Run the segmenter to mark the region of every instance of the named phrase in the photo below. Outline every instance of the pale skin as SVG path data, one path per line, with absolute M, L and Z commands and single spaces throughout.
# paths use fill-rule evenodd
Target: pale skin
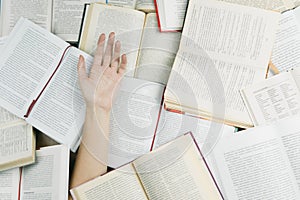
M 95 151 L 90 151 L 89 142 L 82 142 L 79 148 L 70 184 L 70 188 L 72 188 L 82 184 L 100 175 L 104 174 L 107 170 L 108 141 L 109 135 L 109 122 L 114 92 L 125 72 L 127 63 L 126 55 L 120 55 L 121 45 L 119 41 L 115 42 L 115 33 L 110 33 L 105 50 L 105 35 L 101 34 L 98 41 L 93 64 L 89 74 L 87 74 L 85 61 L 83 56 L 79 56 L 78 67 L 78 73 L 80 86 L 86 103 L 86 116 L 83 131 L 83 141 L 90 141 L 96 139 L 99 144 L 93 147 Z M 101 155 L 94 155 L 94 152 L 101 152 Z

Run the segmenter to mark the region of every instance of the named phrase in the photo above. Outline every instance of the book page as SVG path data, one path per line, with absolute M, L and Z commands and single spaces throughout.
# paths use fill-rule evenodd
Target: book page
M 35 137 L 32 130 L 32 127 L 22 120 L 21 122 L 17 122 L 9 125 L 4 125 L 0 126 L 0 171 L 15 167 L 19 167 L 33 163 L 35 159 Z
M 154 83 L 148 81 L 131 78 L 123 78 L 120 84 L 120 89 L 116 93 L 116 97 L 112 107 L 110 123 L 110 137 L 109 141 L 110 143 L 108 159 L 108 164 L 110 167 L 117 168 L 150 151 L 151 146 L 157 123 L 163 95 L 164 86 L 160 84 Z
M 296 84 L 292 75 L 290 72 L 284 72 L 272 77 L 252 86 L 241 91 L 242 96 L 243 95 L 245 103 L 248 109 L 255 126 L 259 125 L 268 124 L 281 119 L 287 118 L 294 115 L 298 115 L 300 112 L 300 91 Z
M 20 175 L 20 170 L 19 168 L 15 168 L 13 169 L 1 172 L 0 173 L 0 195 L 1 199 L 10 200 L 16 200 L 18 199 Z
M 32 101 L 39 93 L 42 89 L 53 72 L 62 54 L 63 50 L 67 47 L 67 43 L 53 35 L 51 33 L 26 19 L 22 18 L 18 23 L 12 32 L 5 46 L 5 50 L 2 54 L 0 60 L 0 105 L 12 113 L 22 118 L 27 112 L 27 110 Z
M 68 199 L 68 192 L 69 170 L 69 149 L 65 146 L 61 145 L 52 146 L 46 147 L 36 151 L 36 157 L 37 155 L 36 163 L 32 165 L 23 168 L 21 180 L 21 199 L 35 199 L 64 200 Z
M 189 7 L 179 49 L 172 70 L 165 95 L 166 101 L 181 105 L 188 107 L 197 114 L 197 107 L 201 117 L 204 113 L 207 118 L 211 117 L 222 120 L 225 118 L 225 122 L 238 126 L 250 127 L 252 124 L 239 93 L 239 90 L 260 81 L 265 79 L 277 25 L 279 14 L 274 12 L 216 1 L 200 1 L 190 0 Z
M 299 116 L 295 116 L 290 118 L 279 121 L 277 124 L 279 136 L 281 137 L 283 144 L 287 154 L 297 182 L 298 186 L 299 190 L 300 188 L 300 169 L 299 171 L 300 158 L 298 153 L 300 150 L 300 129 L 297 125 L 299 122 L 300 118 Z
M 298 0 L 291 0 L 296 8 L 298 6 L 300 5 L 300 1 Z
M 188 0 L 164 0 L 162 3 L 164 7 L 165 15 L 166 28 L 172 30 L 182 30 L 183 24 L 185 19 L 188 2 Z
M 147 194 L 150 199 L 195 199 L 196 196 L 199 199 L 222 199 L 222 198 L 204 161 L 201 156 L 199 151 L 195 145 L 191 135 L 188 134 L 180 137 L 177 139 L 139 158 L 132 163 L 134 165 Z
M 143 188 L 140 184 L 139 180 L 131 164 L 129 164 L 102 176 L 98 177 L 71 190 L 71 193 L 74 200 L 97 200 L 101 199 L 120 200 L 120 199 L 125 200 L 131 200 L 135 199 L 142 200 L 147 200 L 147 197 L 144 192 Z
M 96 0 L 53 0 L 53 9 L 52 32 L 61 38 L 66 41 L 78 41 L 78 39 L 81 23 L 83 13 L 84 5 L 85 3 L 89 3 L 96 2 Z M 105 3 L 107 1 L 103 0 L 97 0 L 97 2 Z
M 127 58 L 127 76 L 133 76 L 138 54 L 144 21 L 145 14 L 142 12 L 130 9 L 104 5 L 98 4 L 92 4 L 89 8 L 89 12 L 87 16 L 85 27 L 83 28 L 82 35 L 82 39 L 79 46 L 82 50 L 92 55 L 96 49 L 96 46 L 98 38 L 101 33 L 105 33 L 107 39 L 110 32 L 115 32 L 117 41 L 118 39 L 121 43 L 121 54 L 126 54 Z
M 35 105 L 27 121 L 56 141 L 65 144 L 75 152 L 78 146 L 78 142 L 81 136 L 81 129 L 83 125 L 85 117 L 85 102 L 80 89 L 78 78 L 77 66 L 79 55 L 83 55 L 86 61 L 86 65 L 89 69 L 93 61 L 92 57 L 75 48 L 71 48 L 65 56 L 61 64 L 46 89 L 41 96 L 39 100 Z
M 9 37 L 0 37 L 0 52 L 4 50 L 3 49 L 8 38 Z
M 205 143 L 211 143 L 217 142 L 222 135 L 226 135 L 231 134 L 235 132 L 235 128 L 233 127 L 202 119 L 182 114 L 167 111 L 162 109 L 155 137 L 154 146 L 155 149 L 165 144 L 186 133 L 191 132 L 195 138 L 195 139 L 201 150 Z M 202 152 L 205 156 L 208 152 Z
M 167 84 L 169 76 L 179 45 L 181 33 L 177 32 L 161 33 L 158 28 L 157 17 L 155 13 L 150 13 L 146 15 L 145 27 L 143 33 L 141 45 L 138 60 L 138 62 L 135 73 L 135 77 L 142 79 L 156 82 L 164 84 Z
M 232 137 L 221 139 L 214 151 L 216 158 L 217 165 L 219 169 L 222 182 L 224 186 L 227 198 L 231 200 L 242 199 L 300 199 L 299 192 L 293 172 L 289 163 L 288 158 L 280 139 L 276 134 L 277 130 L 276 126 L 264 126 L 247 130 L 242 133 Z
M 0 108 L 0 126 L 4 124 L 7 124 L 12 122 L 21 121 L 21 119 L 16 116 L 12 114 L 8 111 L 5 109 L 1 107 Z
M 255 7 L 269 10 L 280 11 L 280 12 L 285 11 L 289 9 L 291 9 L 295 7 L 293 1 L 294 0 L 254 0 L 256 1 L 250 0 L 218 0 L 220 1 L 224 1 L 232 3 Z
M 295 10 L 288 11 L 282 14 L 279 24 L 279 29 L 276 34 L 276 39 L 274 45 L 272 56 L 272 62 L 279 72 L 282 72 L 290 69 L 299 67 L 300 61 L 298 57 L 300 50 L 299 45 L 300 47 L 300 8 L 296 8 Z
M 2 36 L 5 36 L 9 34 L 21 16 L 22 17 L 27 18 L 42 27 L 50 31 L 51 30 L 52 4 L 52 0 L 40 0 L 30 1 L 8 0 L 4 0 L 6 1 L 1 1 L 2 3 Z
M 136 5 L 136 1 L 138 0 L 107 0 L 107 4 L 115 6 L 125 7 L 134 9 Z
M 145 12 L 155 12 L 155 9 L 154 0 L 137 0 L 136 3 L 136 8 L 137 10 L 141 10 Z

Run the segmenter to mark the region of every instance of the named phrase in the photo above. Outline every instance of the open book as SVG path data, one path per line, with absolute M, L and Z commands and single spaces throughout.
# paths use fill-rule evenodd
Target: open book
M 61 200 L 67 200 L 68 198 L 69 164 L 69 149 L 61 144 L 56 146 L 52 146 L 46 147 L 36 151 L 36 163 L 22 168 L 17 168 L 1 172 L 0 173 L 0 195 L 1 199 L 21 200 L 30 199 L 38 199 Z
M 99 4 L 95 3 L 87 6 L 84 18 L 80 39 L 79 48 L 90 54 L 93 54 L 96 48 L 96 42 L 98 37 L 101 33 L 105 33 L 107 35 L 111 32 L 116 32 L 116 40 L 120 40 L 122 47 L 121 53 L 126 53 L 128 62 L 127 69 L 127 76 L 134 76 L 140 78 L 145 78 L 148 80 L 162 83 L 166 83 L 176 54 L 178 49 L 180 37 L 180 33 L 170 33 L 164 34 L 159 32 L 157 25 L 157 21 L 155 13 L 146 14 L 140 11 L 130 9 Z
M 276 35 L 276 39 L 275 41 L 271 60 L 273 65 L 273 71 L 276 73 L 282 72 L 291 69 L 299 67 L 300 63 L 299 56 L 300 52 L 299 44 L 300 46 L 300 8 L 295 8 L 295 9 L 282 13 L 279 25 L 279 29 Z
M 10 113 L 4 109 L 0 107 L 0 171 L 6 170 L 12 168 L 19 167 L 33 163 L 35 160 L 35 136 L 33 133 L 32 127 L 25 122 L 25 121 L 18 118 Z
M 84 122 L 85 112 L 85 103 L 78 84 L 77 67 L 78 58 L 80 54 L 84 56 L 87 62 L 87 66 L 91 65 L 93 58 L 78 49 L 71 47 L 66 42 L 44 29 L 26 19 L 21 18 L 11 33 L 5 44 L 5 50 L 2 54 L 0 60 L 0 105 L 20 118 L 24 119 L 30 124 L 57 141 L 68 145 L 74 152 L 77 148 L 81 134 L 81 128 Z
M 113 168 L 118 168 L 132 161 L 142 155 L 148 153 L 151 149 L 156 148 L 188 132 L 192 132 L 196 139 L 197 144 L 202 147 L 205 142 L 208 146 L 209 141 L 215 142 L 223 132 L 230 133 L 234 133 L 234 127 L 232 127 L 201 119 L 176 113 L 171 113 L 162 109 L 162 98 L 165 87 L 161 84 L 133 78 L 129 77 L 124 77 L 120 83 L 119 89 L 116 93 L 116 97 L 111 111 L 110 134 L 110 141 L 108 161 L 108 165 Z
M 240 132 L 231 137 L 222 138 L 217 144 L 214 150 L 216 165 L 219 169 L 220 173 L 220 179 L 225 190 L 221 192 L 226 194 L 227 198 L 231 200 L 244 199 L 288 199 L 295 200 L 300 199 L 300 172 L 299 168 L 300 158 L 299 154 L 300 146 L 300 130 L 298 125 L 300 120 L 299 115 L 273 123 L 267 126 L 263 126 L 257 127 Z
M 157 10 L 158 24 L 161 32 L 170 31 L 178 31 L 182 30 L 183 25 L 186 13 L 188 2 L 188 0 L 155 0 Z
M 166 108 L 172 110 L 177 110 L 193 114 L 204 118 L 224 122 L 239 127 L 249 127 L 253 126 L 242 99 L 240 96 L 239 90 L 265 79 L 266 74 L 275 36 L 276 29 L 280 14 L 275 12 L 217 1 L 204 1 L 190 0 L 185 23 L 178 52 L 169 79 L 164 97 Z
M 2 14 L 1 18 L 3 26 L 2 31 L 0 35 L 8 35 L 20 17 L 27 18 L 39 25 L 55 34 L 63 39 L 67 41 L 76 42 L 78 39 L 78 37 L 84 5 L 86 3 L 94 2 L 94 0 L 40 0 L 32 1 L 28 0 L 24 1 L 12 0 L 6 0 L 2 2 Z M 105 0 L 97 0 L 97 2 L 105 3 Z
M 143 11 L 148 13 L 149 12 L 155 12 L 155 8 L 154 1 L 152 0 L 107 0 L 107 4 L 112 5 L 124 7 L 130 8 Z
M 253 85 L 251 87 L 241 90 L 241 94 L 243 98 L 250 115 L 255 126 L 260 125 L 271 123 L 275 121 L 295 115 L 300 115 L 300 68 L 287 72 L 284 72 L 261 82 Z
M 190 134 L 181 137 L 167 144 L 156 150 L 137 159 L 132 163 L 98 178 L 72 189 L 71 192 L 73 198 L 85 200 L 100 199 L 105 197 L 111 199 L 192 199 L 196 197 L 199 199 L 223 199 L 207 166 Z

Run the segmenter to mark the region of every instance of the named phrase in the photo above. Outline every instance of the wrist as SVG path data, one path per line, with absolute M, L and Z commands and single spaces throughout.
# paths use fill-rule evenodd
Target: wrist
M 93 105 L 87 105 L 86 108 L 86 115 L 97 115 L 101 114 L 108 115 L 110 114 L 111 110 L 110 108 L 106 108 Z

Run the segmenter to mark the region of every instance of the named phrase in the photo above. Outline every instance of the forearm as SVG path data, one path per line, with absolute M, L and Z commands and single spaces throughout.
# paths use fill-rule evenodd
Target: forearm
M 107 168 L 107 162 L 109 142 L 109 128 L 110 112 L 102 109 L 91 109 L 87 108 L 86 115 L 85 123 L 83 129 L 83 138 L 77 156 L 73 172 L 73 176 L 71 178 L 70 188 L 75 187 L 92 179 L 106 172 Z

